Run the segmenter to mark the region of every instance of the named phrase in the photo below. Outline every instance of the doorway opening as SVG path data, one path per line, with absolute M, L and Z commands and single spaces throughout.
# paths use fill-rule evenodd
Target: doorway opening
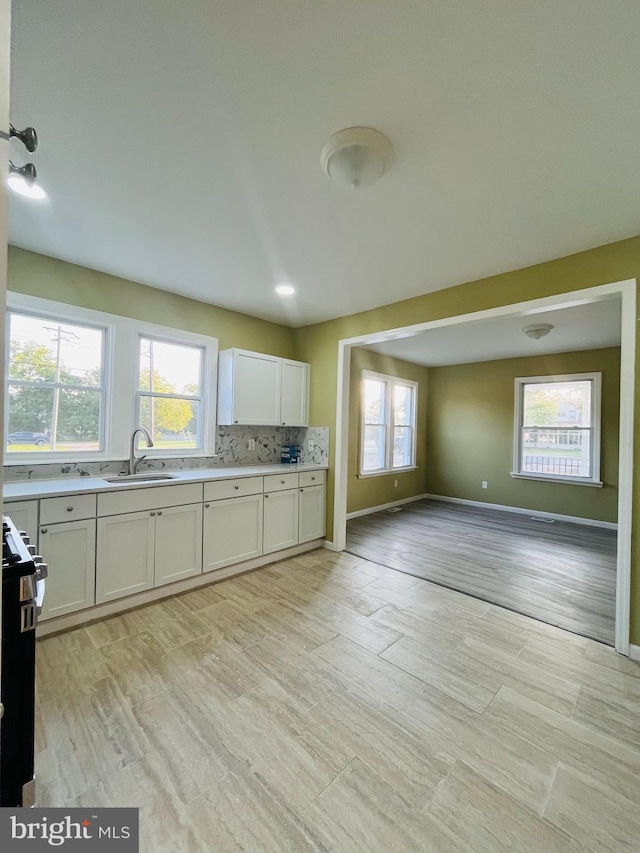
M 418 468 L 429 469 L 429 489 L 408 499 L 398 514 L 351 511 L 349 550 L 377 561 L 614 645 L 620 653 L 629 654 L 629 595 L 631 539 L 631 498 L 635 330 L 635 279 L 341 341 L 339 353 L 334 534 L 333 548 L 344 550 L 347 545 L 347 489 L 354 480 L 353 451 L 353 408 L 349 409 L 353 371 L 364 348 L 380 357 L 417 361 L 417 352 L 426 363 L 440 352 L 438 395 L 429 393 L 427 420 L 432 430 L 440 408 L 440 443 L 429 442 L 432 457 L 418 460 Z M 563 350 L 575 366 L 586 349 L 591 354 L 591 372 L 597 372 L 598 354 L 618 362 L 619 376 L 608 363 L 605 396 L 606 436 L 591 440 L 582 414 L 578 430 L 566 405 L 555 423 L 548 412 L 536 435 L 530 431 L 518 451 L 517 431 L 533 424 L 512 424 L 508 444 L 522 454 L 504 468 L 504 424 L 493 423 L 491 400 L 486 401 L 486 419 L 465 417 L 465 399 L 459 380 L 445 393 L 447 365 L 468 365 L 472 387 L 487 367 L 512 370 L 510 384 L 517 376 L 557 376 Z M 475 465 L 470 436 L 474 429 L 485 438 L 494 428 L 503 458 L 501 473 L 503 489 L 493 501 L 490 489 L 470 497 L 460 485 L 472 478 L 479 490 L 486 477 L 475 477 L 485 462 L 486 448 L 478 447 L 479 465 Z M 509 350 L 511 333 L 542 322 L 557 326 L 556 340 L 540 347 L 544 370 L 532 370 L 519 345 Z M 594 447 L 602 447 L 603 482 L 592 472 L 587 486 L 584 467 L 591 464 Z M 573 337 L 572 328 L 585 332 L 592 320 L 602 337 Z M 494 349 L 468 352 L 484 334 Z M 555 495 L 550 510 L 544 508 L 544 495 Z M 582 495 L 561 511 L 569 494 Z M 612 431 L 617 444 L 617 460 L 613 461 Z M 614 317 L 617 340 L 608 337 Z M 612 397 L 612 386 L 620 395 L 619 409 Z M 588 371 L 573 369 L 563 371 L 580 376 Z M 600 512 L 592 509 L 598 501 L 607 507 Z M 616 410 L 615 425 L 611 421 L 612 403 Z M 517 399 L 511 398 L 512 421 Z

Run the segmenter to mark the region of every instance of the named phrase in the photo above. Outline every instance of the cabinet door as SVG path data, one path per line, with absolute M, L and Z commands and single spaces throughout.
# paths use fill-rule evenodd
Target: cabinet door
M 262 555 L 263 511 L 263 496 L 262 494 L 205 503 L 203 531 L 203 568 L 205 572 L 244 561 Z
M 201 573 L 202 567 L 202 503 L 184 506 L 172 507 L 157 511 L 155 537 L 155 565 L 154 586 L 159 586 Z
M 325 531 L 325 486 L 306 487 L 299 490 L 299 542 L 301 543 L 324 537 Z
M 282 365 L 281 424 L 289 426 L 308 426 L 308 387 L 309 365 L 301 362 L 287 360 L 283 360 Z
M 146 511 L 98 519 L 97 528 L 96 603 L 98 604 L 140 592 L 153 586 L 154 572 L 155 512 Z
M 265 554 L 284 549 L 298 543 L 298 489 L 285 491 L 273 492 L 264 495 L 264 525 L 263 538 Z
M 4 504 L 4 512 L 11 517 L 16 527 L 20 531 L 26 531 L 30 537 L 31 543 L 37 547 L 38 541 L 38 500 L 30 500 L 32 501 L 8 502 Z
M 41 620 L 77 611 L 95 605 L 95 566 L 96 518 L 85 520 L 43 526 L 40 530 L 40 539 L 44 559 L 48 566 L 48 571 Z
M 234 423 L 253 425 L 279 425 L 280 419 L 281 359 L 266 355 L 236 350 L 234 354 L 233 403 Z

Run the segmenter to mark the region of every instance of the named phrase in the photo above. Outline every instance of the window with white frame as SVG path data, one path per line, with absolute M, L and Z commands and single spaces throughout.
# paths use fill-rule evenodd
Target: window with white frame
M 124 459 L 129 455 L 130 438 L 134 427 L 145 426 L 153 436 L 154 448 L 144 450 L 149 457 L 215 455 L 215 414 L 218 341 L 208 336 L 22 294 L 8 293 L 7 345 L 5 395 L 5 463 L 22 464 L 31 462 Z
M 104 422 L 106 385 L 105 368 L 106 329 L 91 325 L 68 322 L 54 316 L 45 317 L 9 310 L 8 315 L 5 450 L 8 456 L 23 453 L 55 453 L 100 452 L 104 446 Z
M 186 345 L 141 335 L 139 339 L 139 361 L 137 403 L 138 425 L 146 428 L 152 437 L 155 448 L 174 449 L 202 449 L 203 406 L 204 402 L 203 373 L 204 352 L 202 347 Z M 139 434 L 138 441 L 143 441 Z
M 601 373 L 554 376 L 524 377 L 515 379 L 515 428 L 513 476 L 520 477 L 600 485 L 600 417 Z
M 361 392 L 361 427 L 360 476 L 379 474 L 416 467 L 416 435 L 417 383 L 412 381 L 362 370 Z

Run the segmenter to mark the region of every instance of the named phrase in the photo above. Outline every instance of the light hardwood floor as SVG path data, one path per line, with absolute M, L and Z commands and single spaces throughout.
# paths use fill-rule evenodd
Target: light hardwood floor
M 38 713 L 36 769 L 39 806 L 140 806 L 141 850 L 155 853 L 321 851 L 360 853 L 545 851 L 637 851 L 640 837 L 640 668 L 603 645 L 351 555 L 318 551 L 42 641 L 38 645 Z
M 384 511 L 349 520 L 347 527 L 347 551 L 361 557 L 444 585 L 610 645 L 614 645 L 617 535 L 615 531 L 563 522 L 536 521 L 526 515 L 432 500 L 423 500 L 407 504 L 397 514 Z

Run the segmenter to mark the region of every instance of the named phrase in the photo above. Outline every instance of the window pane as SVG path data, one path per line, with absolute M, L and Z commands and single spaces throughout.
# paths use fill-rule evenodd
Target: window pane
M 364 441 L 362 467 L 363 472 L 384 469 L 386 456 L 385 449 L 385 426 L 364 425 Z
M 104 338 L 104 332 L 99 329 L 12 313 L 10 317 L 10 343 L 9 378 L 34 382 L 57 382 L 67 385 L 80 385 L 100 387 L 101 380 Z
M 394 424 L 408 426 L 412 425 L 413 417 L 413 388 L 410 386 L 396 384 L 394 387 Z
M 55 446 L 55 450 L 75 450 L 96 451 L 100 449 L 100 415 L 101 391 L 68 388 L 60 390 L 59 395 L 57 426 Z
M 386 383 L 382 381 L 368 378 L 364 380 L 364 420 L 365 424 L 382 424 L 385 420 L 385 397 Z
M 201 392 L 203 351 L 200 347 L 184 346 L 144 337 L 140 337 L 140 363 L 139 390 L 193 396 L 199 396 Z
M 533 383 L 524 386 L 523 407 L 523 424 L 521 438 L 522 471 L 528 473 L 552 474 L 575 477 L 591 477 L 591 380 L 565 382 Z
M 53 415 L 54 403 L 54 390 L 49 388 L 34 388 L 26 386 L 16 386 L 9 383 L 8 392 L 8 421 L 7 452 L 22 452 L 51 451 L 50 432 Z
M 395 427 L 394 432 L 393 463 L 394 468 L 410 466 L 412 463 L 412 431 L 410 427 Z
M 148 430 L 154 440 L 154 446 L 158 449 L 187 449 L 201 446 L 200 436 L 202 415 L 200 402 L 182 398 L 163 398 L 140 396 L 138 424 Z M 139 448 L 147 447 L 143 438 L 139 434 L 137 438 Z

